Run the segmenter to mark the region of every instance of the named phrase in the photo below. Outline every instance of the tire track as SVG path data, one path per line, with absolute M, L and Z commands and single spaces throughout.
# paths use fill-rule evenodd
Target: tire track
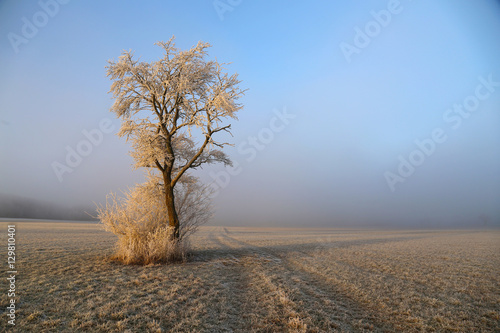
M 239 264 L 239 260 L 231 252 L 231 248 L 220 241 L 218 235 L 220 232 L 219 228 L 209 231 L 207 238 L 211 243 L 217 247 L 211 255 L 207 264 L 214 267 L 209 270 L 215 273 L 214 279 L 220 291 L 224 296 L 224 304 L 219 304 L 220 310 L 217 312 L 220 332 L 245 332 L 252 324 L 248 317 L 241 315 L 247 311 L 246 304 L 248 297 L 247 293 L 252 288 L 249 288 L 249 279 L 246 273 Z
M 357 303 L 341 292 L 334 286 L 328 285 L 317 276 L 298 267 L 289 262 L 285 256 L 267 248 L 255 246 L 230 236 L 225 228 L 220 228 L 217 236 L 220 242 L 230 249 L 240 249 L 241 253 L 254 256 L 253 266 L 259 269 L 254 272 L 259 279 L 267 284 L 269 289 L 274 291 L 274 294 L 285 307 L 285 311 L 288 316 L 285 320 L 290 328 L 300 331 L 314 330 L 327 331 L 354 331 L 391 329 L 384 325 L 378 323 L 374 315 L 361 307 Z
M 246 324 L 233 327 L 236 332 L 286 332 L 290 331 L 297 332 L 305 332 L 305 327 L 297 313 L 293 302 L 289 299 L 286 291 L 278 284 L 274 283 L 266 267 L 269 263 L 276 264 L 281 263 L 281 259 L 264 251 L 257 247 L 247 243 L 238 241 L 229 236 L 226 228 L 219 227 L 211 232 L 209 236 L 210 241 L 217 245 L 219 256 L 211 262 L 216 268 L 218 277 L 226 282 L 222 283 L 228 287 L 228 301 L 237 311 Z M 235 279 L 239 283 L 234 283 Z
M 217 236 L 218 240 L 223 247 L 231 251 L 238 251 L 240 258 L 239 263 L 243 268 L 250 280 L 250 290 L 251 296 L 248 300 L 248 312 L 251 313 L 253 325 L 247 331 L 268 332 L 284 331 L 305 332 L 307 327 L 302 320 L 302 319 L 296 311 L 297 306 L 288 296 L 287 290 L 280 285 L 274 282 L 275 276 L 272 276 L 268 270 L 269 265 L 275 266 L 281 264 L 281 259 L 264 251 L 257 247 L 247 243 L 239 241 L 229 236 L 226 228 L 220 228 Z

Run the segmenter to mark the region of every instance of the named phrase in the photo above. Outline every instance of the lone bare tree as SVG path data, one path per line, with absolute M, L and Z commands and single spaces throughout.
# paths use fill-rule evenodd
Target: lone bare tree
M 176 49 L 173 36 L 169 41 L 155 43 L 164 50 L 164 56 L 156 62 L 141 62 L 135 59 L 132 51 L 124 51 L 117 61 L 108 61 L 107 75 L 113 82 L 110 90 L 116 100 L 110 110 L 123 120 L 119 134 L 131 140 L 133 145 L 132 156 L 135 160 L 135 167 L 157 168 L 163 179 L 165 202 L 168 214 L 168 225 L 174 228 L 173 238 L 179 238 L 180 223 L 175 203 L 174 189 L 188 169 L 196 168 L 206 163 L 222 162 L 227 165 L 232 165 L 226 154 L 219 149 L 229 144 L 222 141 L 216 141 L 214 137 L 217 132 L 230 132 L 230 124 L 223 123 L 227 118 L 237 119 L 236 114 L 243 106 L 236 101 L 245 93 L 238 86 L 240 82 L 237 78 L 237 74 L 228 75 L 223 65 L 215 60 L 206 60 L 208 44 L 201 42 L 187 51 Z

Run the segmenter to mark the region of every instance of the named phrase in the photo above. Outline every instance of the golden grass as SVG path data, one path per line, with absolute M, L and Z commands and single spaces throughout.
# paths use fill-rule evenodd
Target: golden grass
M 278 229 L 202 227 L 192 240 L 193 252 L 187 263 L 168 265 L 128 266 L 109 260 L 116 240 L 114 235 L 102 231 L 99 225 L 79 223 L 18 222 L 17 227 L 17 290 L 19 307 L 16 318 L 16 330 L 20 332 L 283 332 L 491 332 L 500 331 L 500 231 L 379 231 L 336 229 Z M 4 311 L 9 298 L 5 292 L 0 295 L 0 311 Z M 1 236 L 5 244 L 7 223 L 0 223 Z M 0 331 L 8 328 L 6 317 L 2 313 Z M 2 248 L 2 256 L 6 259 L 6 248 Z
M 172 239 L 173 228 L 168 228 L 160 227 L 146 234 L 131 233 L 124 236 L 120 235 L 117 243 L 115 252 L 110 258 L 126 264 L 137 264 L 146 265 L 158 263 L 166 263 L 185 262 L 188 249 L 187 240 L 182 240 Z

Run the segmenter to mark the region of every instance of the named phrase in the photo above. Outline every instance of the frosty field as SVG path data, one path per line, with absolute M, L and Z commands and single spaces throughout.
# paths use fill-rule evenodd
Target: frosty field
M 114 331 L 119 332 L 358 332 L 496 332 L 500 331 L 500 230 L 447 230 L 443 231 L 401 230 L 244 228 L 234 227 L 202 227 L 192 240 L 193 254 L 187 263 L 174 265 L 128 266 L 109 261 L 107 257 L 112 253 L 115 236 L 105 232 L 97 224 L 52 222 L 16 222 L 17 266 L 16 299 L 18 304 L 15 331 L 38 332 Z M 0 332 L 8 328 L 5 310 L 9 300 L 5 290 L 6 264 L 3 265 Z M 7 222 L 1 222 L 2 243 L 6 243 Z M 2 260 L 6 263 L 6 246 L 2 246 Z

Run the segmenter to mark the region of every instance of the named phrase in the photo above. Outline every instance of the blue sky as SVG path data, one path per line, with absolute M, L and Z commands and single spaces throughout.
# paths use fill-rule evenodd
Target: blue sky
M 112 1 L 106 2 L 60 1 L 20 2 L 11 0 L 0 2 L 0 160 L 0 192 L 70 205 L 84 205 L 102 201 L 107 193 L 127 188 L 142 179 L 140 172 L 132 172 L 127 143 L 115 135 L 120 124 L 109 111 L 112 100 L 108 92 L 110 83 L 105 74 L 106 60 L 118 58 L 122 50 L 133 50 L 147 62 L 161 57 L 160 49 L 152 43 L 175 36 L 177 46 L 186 49 L 200 41 L 211 42 L 210 56 L 231 64 L 227 66 L 229 72 L 237 72 L 247 93 L 241 101 L 245 106 L 233 128 L 235 147 L 226 150 L 240 166 L 240 173 L 231 176 L 228 183 L 213 178 L 227 171 L 221 166 L 206 167 L 197 173 L 205 182 L 213 182 L 219 191 L 214 201 L 217 211 L 214 223 L 233 225 L 327 225 L 428 224 L 435 225 L 476 223 L 480 215 L 488 215 L 491 221 L 500 221 L 500 87 L 493 84 L 500 81 L 500 3 L 496 1 L 365 1 L 361 3 L 333 1 L 292 2 L 288 1 Z M 71 173 L 65 173 L 60 182 L 53 169 L 54 160 L 63 164 L 69 147 L 75 149 L 85 137 L 82 131 L 96 129 L 103 118 L 111 118 L 115 129 L 101 140 Z M 274 133 L 250 161 L 238 148 L 251 146 L 249 137 L 262 137 L 276 113 L 284 110 L 293 115 L 282 131 Z M 434 129 L 441 129 L 446 141 L 436 144 L 429 155 L 422 155 L 415 141 L 428 142 Z M 458 113 L 446 113 L 456 105 L 478 100 L 478 105 L 457 120 Z M 411 155 L 417 163 L 410 175 L 400 175 L 400 156 L 408 162 Z M 348 44 L 357 48 L 357 52 L 346 57 L 340 46 Z M 487 80 L 494 86 L 479 88 L 483 100 L 476 97 L 477 87 Z M 31 23 L 38 31 L 28 30 Z

